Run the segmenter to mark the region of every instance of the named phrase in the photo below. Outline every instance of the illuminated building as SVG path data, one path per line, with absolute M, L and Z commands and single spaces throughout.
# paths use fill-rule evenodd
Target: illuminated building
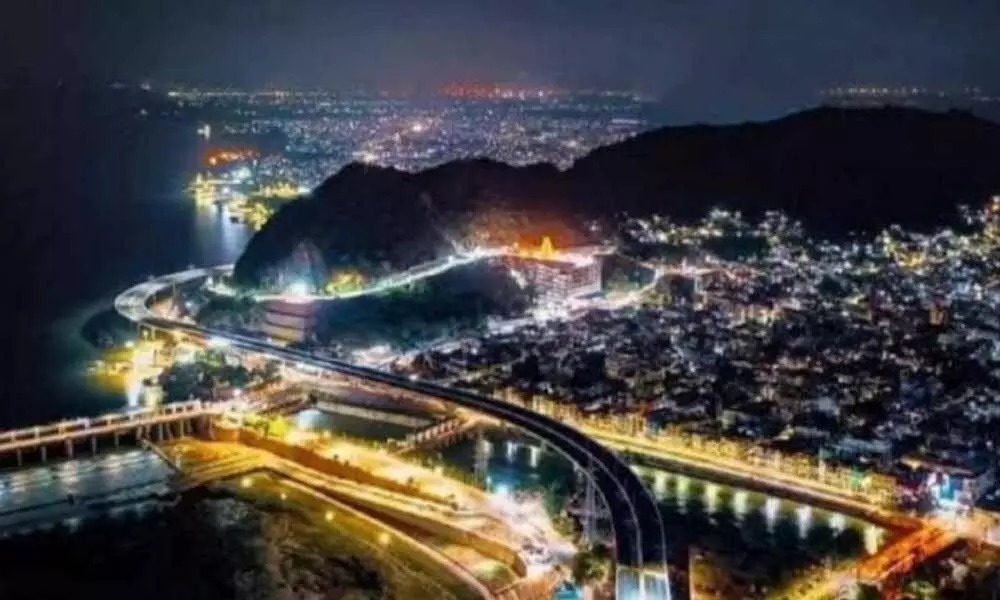
M 507 258 L 508 266 L 521 275 L 528 286 L 534 290 L 537 304 L 559 304 L 573 298 L 596 294 L 602 292 L 601 261 L 594 255 L 584 251 L 571 252 L 555 250 L 550 239 L 545 237 L 538 251 L 523 251 Z
M 312 302 L 299 302 L 292 300 L 276 300 L 265 303 L 264 319 L 260 329 L 263 334 L 277 341 L 291 343 L 305 341 L 312 331 L 315 322 Z
M 298 197 L 308 192 L 308 189 L 301 186 L 297 186 L 287 182 L 279 182 L 267 185 L 261 185 L 250 194 L 254 196 L 272 197 L 284 199 L 289 199 Z
M 212 180 L 205 178 L 202 174 L 198 174 L 189 189 L 197 204 L 201 205 L 205 205 L 213 203 L 217 197 L 216 182 Z
M 248 162 L 252 163 L 256 161 L 260 158 L 259 152 L 253 149 L 239 148 L 228 149 L 226 148 L 213 148 L 208 154 L 206 159 L 208 166 L 213 167 L 236 162 Z
M 945 452 L 939 452 L 934 455 L 909 455 L 902 458 L 901 462 L 912 469 L 926 472 L 924 486 L 930 498 L 938 508 L 954 509 L 972 506 L 997 484 L 996 467 L 987 453 L 972 453 L 957 455 Z

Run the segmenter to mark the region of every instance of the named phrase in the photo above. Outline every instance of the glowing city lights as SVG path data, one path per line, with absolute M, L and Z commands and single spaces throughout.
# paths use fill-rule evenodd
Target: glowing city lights
M 657 470 L 654 475 L 654 486 L 653 491 L 657 498 L 662 498 L 666 495 L 667 491 L 668 476 L 666 472 Z
M 829 523 L 831 528 L 834 532 L 839 533 L 843 532 L 846 528 L 847 523 L 844 515 L 838 513 L 830 514 Z
M 867 525 L 864 530 L 864 545 L 866 552 L 870 555 L 875 555 L 881 546 L 884 533 L 882 529 L 874 525 Z
M 705 486 L 705 495 L 706 511 L 711 514 L 717 510 L 719 490 L 719 486 L 710 483 Z

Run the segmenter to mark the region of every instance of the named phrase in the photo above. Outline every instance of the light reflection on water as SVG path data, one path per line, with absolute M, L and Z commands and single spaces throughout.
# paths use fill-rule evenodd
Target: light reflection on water
M 668 481 L 668 474 L 663 471 L 656 471 L 654 478 L 654 484 L 653 488 L 654 494 L 658 497 L 663 497 L 666 493 L 666 488 Z
M 715 513 L 718 507 L 719 486 L 714 484 L 705 485 L 705 499 L 706 511 L 709 513 Z
M 803 505 L 796 508 L 796 514 L 797 512 L 799 533 L 801 538 L 806 538 L 812 522 L 812 508 L 809 506 Z
M 633 465 L 632 469 L 648 487 L 660 505 L 665 525 L 678 548 L 693 545 L 724 547 L 738 555 L 752 558 L 752 563 L 770 573 L 789 572 L 816 564 L 826 557 L 859 557 L 885 544 L 887 535 L 882 529 L 855 518 L 762 493 L 642 465 Z M 517 452 L 507 461 L 509 435 L 491 431 L 490 437 L 501 449 L 489 462 L 489 475 L 492 483 L 514 489 L 524 486 L 553 493 L 552 510 L 561 510 L 562 501 L 579 492 L 573 467 L 553 452 L 541 452 L 535 465 L 532 451 Z M 442 454 L 448 464 L 471 471 L 474 453 L 473 441 L 446 448 Z M 513 438 L 518 447 L 530 448 L 535 442 L 521 438 Z
M 740 521 L 746 515 L 748 510 L 747 505 L 747 492 L 743 490 L 738 490 L 733 497 L 733 509 L 735 514 Z
M 864 534 L 864 539 L 865 551 L 870 555 L 874 555 L 884 543 L 885 531 L 878 527 L 870 524 L 865 527 Z
M 781 500 L 774 497 L 768 497 L 765 502 L 764 509 L 767 528 L 769 532 L 773 532 L 778 516 L 781 505 Z
M 641 466 L 634 468 L 666 510 L 687 514 L 692 511 L 699 511 L 710 516 L 720 512 L 728 512 L 738 524 L 744 522 L 753 511 L 759 511 L 768 532 L 773 534 L 779 522 L 791 522 L 800 539 L 804 540 L 819 530 L 828 530 L 832 536 L 838 536 L 850 528 L 863 535 L 865 551 L 871 553 L 885 543 L 885 531 L 881 528 L 844 515 L 764 494 L 731 487 L 661 470 Z

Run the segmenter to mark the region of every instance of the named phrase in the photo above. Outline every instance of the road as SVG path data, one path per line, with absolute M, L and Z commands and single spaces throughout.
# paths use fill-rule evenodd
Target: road
M 465 252 L 460 252 L 438 259 L 422 263 L 380 279 L 374 284 L 361 289 L 331 294 L 321 293 L 312 293 L 305 290 L 294 291 L 277 294 L 258 294 L 254 297 L 258 300 L 294 299 L 300 301 L 348 299 L 386 292 L 394 289 L 411 285 L 425 279 L 439 275 L 454 268 L 493 258 L 504 256 L 519 255 L 517 251 L 503 247 L 496 248 L 478 248 Z M 234 265 L 222 265 L 209 269 L 195 269 L 168 276 L 174 278 L 178 284 L 196 271 L 212 271 L 218 273 L 231 273 Z M 222 285 L 215 285 L 212 289 L 217 293 L 225 295 L 234 294 L 233 290 Z M 606 254 L 614 251 L 613 247 L 600 246 L 590 249 L 594 254 Z
M 502 256 L 509 252 L 504 249 L 477 249 L 467 253 L 451 255 L 443 258 L 423 263 L 381 279 L 376 283 L 358 290 L 328 294 L 316 294 L 305 291 L 276 294 L 255 294 L 256 300 L 273 300 L 293 298 L 297 301 L 348 299 L 387 292 L 400 287 L 404 287 L 443 273 L 456 267 L 471 264 L 485 259 Z M 213 291 L 222 294 L 233 294 L 232 290 L 221 286 L 214 286 Z M 214 270 L 231 272 L 233 265 L 222 265 Z
M 543 440 L 591 476 L 609 511 L 614 532 L 616 561 L 620 568 L 632 568 L 638 572 L 651 573 L 655 581 L 665 581 L 667 572 L 667 537 L 662 518 L 655 499 L 628 465 L 613 452 L 574 428 L 529 410 L 489 397 L 432 383 L 412 380 L 383 372 L 274 345 L 262 340 L 203 328 L 187 323 L 158 316 L 147 305 L 154 294 L 178 282 L 178 278 L 191 282 L 198 277 L 188 271 L 181 274 L 165 276 L 157 288 L 157 281 L 149 282 L 128 290 L 115 299 L 115 308 L 124 316 L 140 325 L 209 343 L 227 346 L 234 351 L 261 355 L 293 365 L 304 365 L 332 375 L 374 383 L 396 391 L 445 401 L 515 425 Z M 655 584 L 658 590 L 646 597 L 670 598 L 666 584 Z

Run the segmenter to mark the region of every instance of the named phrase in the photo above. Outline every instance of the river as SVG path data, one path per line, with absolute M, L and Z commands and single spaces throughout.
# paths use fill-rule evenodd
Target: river
M 79 415 L 92 415 L 123 407 L 126 398 L 120 390 L 99 385 L 86 375 L 86 368 L 97 354 L 81 333 L 89 319 L 107 309 L 117 292 L 151 275 L 179 270 L 188 266 L 232 262 L 239 254 L 251 233 L 245 225 L 231 223 L 212 208 L 198 208 L 183 192 L 199 161 L 199 143 L 194 124 L 167 117 L 141 116 L 121 102 L 59 92 L 14 98 L 0 96 L 0 137 L 5 141 L 0 161 L 0 235 L 6 267 L 1 305 L 8 330 L 0 371 L 5 393 L 0 394 L 0 428 Z
M 654 468 L 635 466 L 636 471 L 657 498 L 672 545 L 673 559 L 683 564 L 686 548 L 695 547 L 723 554 L 743 572 L 766 585 L 775 585 L 793 574 L 873 553 L 889 541 L 891 534 L 880 527 L 852 517 L 769 495 Z M 507 494 L 522 490 L 545 493 L 550 515 L 559 512 L 567 500 L 580 490 L 572 465 L 558 454 L 523 436 L 496 428 L 486 433 L 491 447 L 488 465 L 489 487 L 493 492 Z M 323 415 L 313 409 L 300 414 L 299 425 L 383 441 L 391 437 L 402 438 L 406 431 L 393 434 L 380 425 L 360 426 L 355 420 L 336 415 Z M 475 441 L 466 439 L 442 450 L 424 455 L 423 459 L 434 463 L 441 462 L 470 476 L 474 469 Z
M 245 225 L 232 223 L 213 208 L 198 208 L 183 192 L 200 159 L 195 124 L 162 117 L 143 117 L 107 106 L 55 97 L 28 103 L 0 115 L 0 135 L 6 142 L 0 166 L 0 234 L 7 266 L 1 305 L 9 334 L 0 367 L 4 391 L 0 396 L 0 429 L 73 415 L 93 415 L 120 408 L 126 403 L 122 390 L 97 385 L 87 374 L 87 366 L 98 354 L 81 334 L 86 322 L 107 309 L 117 292 L 150 275 L 180 270 L 190 265 L 219 264 L 235 260 L 252 233 Z M 826 557 L 854 555 L 875 549 L 883 540 L 882 531 L 856 520 L 759 494 L 660 471 L 645 471 L 678 548 L 693 544 L 721 546 L 749 557 L 753 569 L 786 573 Z M 572 486 L 572 469 L 547 452 L 537 456 L 522 448 L 510 453 L 496 452 L 489 466 L 494 486 L 532 487 L 568 491 Z M 462 443 L 443 453 L 454 466 L 471 469 L 471 446 Z M 351 418 L 337 417 L 317 426 L 344 426 Z

